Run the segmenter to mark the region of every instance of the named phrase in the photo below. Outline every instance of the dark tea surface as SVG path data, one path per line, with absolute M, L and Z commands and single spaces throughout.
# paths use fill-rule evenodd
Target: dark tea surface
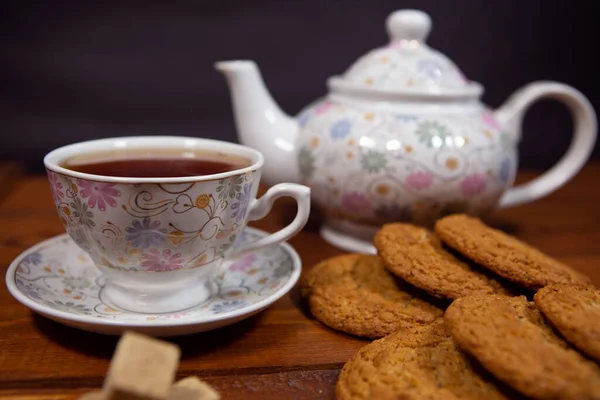
M 136 149 L 101 153 L 93 153 L 72 158 L 61 164 L 65 168 L 73 171 L 90 174 L 115 177 L 146 178 L 160 178 L 185 177 L 209 175 L 227 172 L 247 167 L 251 164 L 249 160 L 241 157 L 227 154 L 207 152 L 147 150 Z

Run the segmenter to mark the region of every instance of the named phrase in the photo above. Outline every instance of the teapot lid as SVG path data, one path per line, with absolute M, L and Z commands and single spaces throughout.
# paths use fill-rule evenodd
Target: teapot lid
M 443 54 L 429 47 L 425 42 L 431 28 L 431 19 L 427 13 L 416 10 L 399 10 L 389 15 L 386 22 L 387 30 L 391 40 L 387 46 L 375 49 L 362 56 L 341 76 L 335 76 L 329 79 L 330 89 L 336 92 L 353 92 L 358 94 L 377 93 L 383 94 L 420 95 L 479 96 L 483 90 L 480 84 L 468 80 L 454 63 Z

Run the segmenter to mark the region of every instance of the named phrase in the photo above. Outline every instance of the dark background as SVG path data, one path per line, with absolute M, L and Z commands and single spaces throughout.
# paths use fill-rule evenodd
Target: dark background
M 0 18 L 1 73 L 0 92 L 0 159 L 25 160 L 30 170 L 40 172 L 42 155 L 55 147 L 80 140 L 122 135 L 169 134 L 236 140 L 227 89 L 221 76 L 213 68 L 214 61 L 237 58 L 256 59 L 275 98 L 286 112 L 296 113 L 302 106 L 325 93 L 325 78 L 342 72 L 363 53 L 388 41 L 383 22 L 390 12 L 402 8 L 417 8 L 427 11 L 433 18 L 433 29 L 428 43 L 454 60 L 469 78 L 485 84 L 484 102 L 496 108 L 517 88 L 533 80 L 558 80 L 574 86 L 588 96 L 594 106 L 600 109 L 600 85 L 598 51 L 600 1 L 505 0 L 401 1 L 314 0 L 298 1 L 274 0 L 167 2 L 153 4 L 109 0 L 99 3 L 51 1 L 38 5 L 22 1 L 2 2 Z M 548 167 L 562 155 L 570 141 L 571 121 L 567 111 L 555 103 L 545 102 L 533 107 L 526 119 L 521 151 L 521 164 L 526 167 Z

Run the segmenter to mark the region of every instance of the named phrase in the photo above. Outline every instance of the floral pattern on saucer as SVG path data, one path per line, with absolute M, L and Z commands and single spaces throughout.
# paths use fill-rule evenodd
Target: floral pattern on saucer
M 205 320 L 210 320 L 240 309 L 252 306 L 273 295 L 299 274 L 300 265 L 294 259 L 290 251 L 284 245 L 272 246 L 247 254 L 236 260 L 224 264 L 219 275 L 214 278 L 218 289 L 215 295 L 203 303 L 193 308 L 170 314 L 144 314 L 122 311 L 114 308 L 102 301 L 103 276 L 86 253 L 78 247 L 66 233 L 43 243 L 34 250 L 29 249 L 15 270 L 14 279 L 18 291 L 30 300 L 43 306 L 55 310 L 102 320 L 126 321 Z M 267 234 L 248 227 L 238 238 L 234 246 L 262 237 Z

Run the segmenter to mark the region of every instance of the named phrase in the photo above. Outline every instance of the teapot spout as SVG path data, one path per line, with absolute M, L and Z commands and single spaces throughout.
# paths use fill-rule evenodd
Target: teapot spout
M 283 112 L 272 98 L 266 87 L 256 64 L 252 61 L 233 60 L 217 62 L 214 67 L 225 76 L 230 90 L 238 138 L 241 143 L 262 152 L 265 158 L 265 165 L 263 169 L 263 180 L 268 186 L 283 182 L 295 182 L 299 180 L 299 173 L 295 157 L 295 149 L 299 126 L 297 121 Z

